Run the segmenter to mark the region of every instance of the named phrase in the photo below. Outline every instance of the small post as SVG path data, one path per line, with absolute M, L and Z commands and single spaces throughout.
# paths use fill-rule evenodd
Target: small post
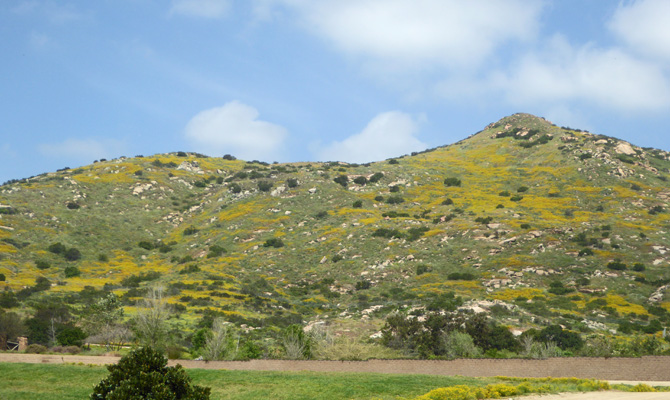
M 18 337 L 18 351 L 25 351 L 28 346 L 28 338 L 26 337 Z

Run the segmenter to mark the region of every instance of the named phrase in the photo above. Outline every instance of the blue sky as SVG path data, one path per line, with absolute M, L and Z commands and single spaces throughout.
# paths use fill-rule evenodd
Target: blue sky
M 621 138 L 637 145 L 670 150 L 668 131 L 670 124 L 670 1 L 660 0 L 629 1 L 569 0 L 143 0 L 55 1 L 4 0 L 0 5 L 0 153 L 0 182 L 88 164 L 98 159 L 190 150 L 217 157 L 228 153 L 242 159 L 270 161 L 376 161 L 458 141 L 505 116 L 518 112 L 534 113 L 556 123 Z

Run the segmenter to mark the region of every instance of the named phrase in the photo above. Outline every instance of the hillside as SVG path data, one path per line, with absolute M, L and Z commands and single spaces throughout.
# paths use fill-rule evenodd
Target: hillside
M 389 312 L 427 307 L 435 309 L 459 296 L 466 307 L 489 311 L 500 323 L 523 330 L 558 323 L 584 333 L 619 330 L 623 321 L 642 326 L 665 326 L 669 320 L 670 301 L 664 295 L 670 280 L 669 203 L 670 154 L 661 150 L 641 148 L 614 138 L 556 126 L 542 118 L 516 113 L 457 143 L 394 159 L 362 165 L 333 162 L 274 164 L 181 153 L 98 161 L 82 168 L 63 170 L 0 186 L 0 288 L 19 297 L 11 310 L 29 312 L 31 303 L 42 297 L 61 297 L 75 308 L 87 298 L 111 290 L 122 298 L 129 315 L 148 286 L 161 284 L 175 308 L 174 325 L 190 331 L 204 314 L 220 313 L 232 322 L 254 327 L 283 326 L 300 321 L 324 320 L 365 324 L 374 332 Z

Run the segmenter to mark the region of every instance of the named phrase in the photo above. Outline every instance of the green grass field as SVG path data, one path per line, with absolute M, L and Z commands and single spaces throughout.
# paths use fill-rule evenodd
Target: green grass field
M 240 400 L 272 399 L 277 400 L 312 400 L 316 399 L 341 400 L 392 400 L 414 399 L 436 389 L 458 385 L 464 385 L 470 388 L 523 387 L 531 388 L 518 393 L 551 393 L 598 390 L 609 388 L 606 382 L 568 378 L 528 378 L 471 378 L 458 376 L 452 377 L 421 375 L 411 375 L 355 373 L 280 372 L 213 370 L 188 369 L 188 373 L 194 384 L 210 387 L 212 391 L 211 400 L 231 399 Z M 108 374 L 106 368 L 101 366 L 12 363 L 0 363 L 0 400 L 32 400 L 37 399 L 50 400 L 87 399 L 96 384 Z M 651 387 L 640 385 L 633 387 L 617 384 L 615 390 L 636 391 L 653 391 Z M 655 388 L 665 391 L 669 388 Z
M 294 372 L 272 372 L 209 370 L 189 369 L 188 373 L 192 378 L 194 384 L 211 387 L 212 391 L 212 400 L 225 399 L 271 399 L 275 400 L 324 399 L 387 399 L 410 398 L 420 395 L 439 387 L 459 384 L 482 386 L 498 380 L 473 378 L 412 375 Z M 99 366 L 23 364 L 0 364 L 0 400 L 67 399 L 87 399 L 93 388 L 107 373 L 107 369 Z

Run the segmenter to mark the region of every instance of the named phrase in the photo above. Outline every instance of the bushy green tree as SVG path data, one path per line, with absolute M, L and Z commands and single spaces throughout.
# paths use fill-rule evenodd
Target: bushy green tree
M 139 400 L 143 399 L 162 400 L 209 400 L 211 388 L 191 385 L 191 379 L 180 365 L 173 367 L 168 367 L 166 358 L 159 352 L 149 347 L 136 349 L 120 360 L 118 364 L 106 366 L 110 374 L 95 387 L 89 399 L 96 400 Z

